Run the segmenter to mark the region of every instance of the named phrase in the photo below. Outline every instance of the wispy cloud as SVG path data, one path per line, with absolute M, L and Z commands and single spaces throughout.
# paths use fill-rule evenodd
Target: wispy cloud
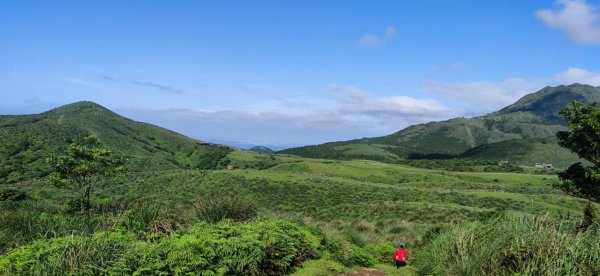
M 392 40 L 397 38 L 397 32 L 395 27 L 391 25 L 389 26 L 387 26 L 385 30 L 385 36 L 388 40 Z
M 102 75 L 101 78 L 105 80 L 119 82 L 123 81 L 121 79 L 106 75 Z
M 536 12 L 537 17 L 549 26 L 555 29 L 563 32 L 573 40 L 580 43 L 600 44 L 600 15 L 598 11 L 598 7 L 583 0 L 558 0 L 556 3 L 562 7 L 554 10 L 550 9 L 541 9 Z
M 388 42 L 397 39 L 397 32 L 395 26 L 390 25 L 385 28 L 383 35 L 366 34 L 359 38 L 356 45 L 361 48 L 378 48 L 384 46 Z
M 175 88 L 165 85 L 150 81 L 131 81 L 132 84 L 148 87 L 157 89 L 165 92 L 169 92 L 179 94 L 183 94 L 184 91 L 181 89 Z
M 159 83 L 152 81 L 144 81 L 132 80 L 128 82 L 135 85 L 147 87 L 159 90 L 165 92 L 173 93 L 178 94 L 183 94 L 184 90 L 182 89 Z M 118 78 L 113 76 L 105 75 L 103 75 L 99 76 L 104 80 L 114 82 L 118 82 L 120 83 L 125 82 L 120 78 Z
M 368 35 L 364 35 L 357 41 L 357 46 L 363 48 L 374 48 L 383 46 L 384 42 L 380 37 L 375 35 L 367 34 Z

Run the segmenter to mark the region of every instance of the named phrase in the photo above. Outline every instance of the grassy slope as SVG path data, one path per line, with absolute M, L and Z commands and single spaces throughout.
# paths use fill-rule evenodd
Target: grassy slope
M 198 198 L 218 198 L 230 195 L 239 195 L 256 205 L 262 218 L 281 218 L 294 221 L 355 243 L 383 262 L 381 268 L 390 269 L 384 265 L 393 246 L 397 241 L 404 241 L 413 253 L 419 250 L 418 244 L 424 234 L 434 227 L 484 219 L 500 210 L 517 215 L 537 215 L 549 212 L 552 217 L 565 216 L 578 217 L 585 201 L 565 195 L 551 187 L 551 183 L 557 179 L 553 176 L 501 173 L 450 172 L 414 168 L 371 161 L 338 161 L 311 159 L 282 155 L 269 155 L 244 151 L 234 151 L 227 156 L 233 164 L 244 164 L 244 169 L 206 171 L 177 169 L 164 171 L 128 172 L 118 180 L 99 184 L 93 193 L 96 202 L 154 203 L 169 209 L 167 222 L 189 226 L 196 222 L 193 205 Z M 87 231 L 111 230 L 122 215 L 98 218 L 93 227 L 65 222 L 64 203 L 75 195 L 53 188 L 43 179 L 4 185 L 29 193 L 33 198 L 18 204 L 1 203 L 0 224 L 8 228 L 0 228 L 0 245 L 11 247 L 41 238 L 64 236 L 74 230 L 81 234 Z M 336 261 L 327 258 L 315 263 L 308 263 L 307 269 L 330 271 L 349 271 Z M 36 226 L 26 229 L 18 226 L 24 223 Z M 271 165 L 265 167 L 267 160 Z
M 564 168 L 580 160 L 577 155 L 559 146 L 556 137 L 535 139 L 531 138 L 516 140 L 511 140 L 478 146 L 463 153 L 460 157 L 488 160 L 506 160 L 532 166 L 536 163 L 552 163 L 555 167 Z
M 54 237 L 67 237 L 74 233 L 85 236 L 101 231 L 116 232 L 122 224 L 131 232 L 124 244 L 145 243 L 148 238 L 158 238 L 153 231 L 170 233 L 174 229 L 185 229 L 199 221 L 193 204 L 199 199 L 218 198 L 236 195 L 258 206 L 259 220 L 277 218 L 294 221 L 318 233 L 322 232 L 344 240 L 337 252 L 347 252 L 344 259 L 355 260 L 347 263 L 324 255 L 311 269 L 340 269 L 346 271 L 349 264 L 372 265 L 378 263 L 384 268 L 392 248 L 399 241 L 404 241 L 412 252 L 419 252 L 423 235 L 440 226 L 482 221 L 499 211 L 519 216 L 535 216 L 549 212 L 551 217 L 579 217 L 584 201 L 566 195 L 550 186 L 557 178 L 553 176 L 507 173 L 455 172 L 421 169 L 366 160 L 342 161 L 303 158 L 281 154 L 273 155 L 237 150 L 227 153 L 228 148 L 204 144 L 166 130 L 128 120 L 91 103 L 80 103 L 38 115 L 1 118 L 3 135 L 10 141 L 4 149 L 26 137 L 28 146 L 9 156 L 35 157 L 63 148 L 72 135 L 82 135 L 92 131 L 110 147 L 132 159 L 131 168 L 117 179 L 98 183 L 93 192 L 94 202 L 102 206 L 97 213 L 84 219 L 80 215 L 69 213 L 69 202 L 78 195 L 52 187 L 46 179 L 30 173 L 38 159 L 25 163 L 21 179 L 12 172 L 7 181 L 0 186 L 25 192 L 30 198 L 16 202 L 0 202 L 0 252 L 38 240 L 41 246 L 48 246 L 42 241 Z M 236 170 L 198 170 L 214 166 L 197 166 L 204 160 L 235 164 Z M 160 206 L 161 213 L 141 211 L 130 207 L 149 204 Z M 220 154 L 195 155 L 215 152 Z M 194 235 L 184 238 L 195 240 Z
M 44 161 L 48 154 L 60 154 L 73 139 L 92 134 L 98 136 L 103 144 L 129 159 L 129 169 L 139 171 L 152 169 L 157 170 L 185 168 L 200 168 L 204 169 L 215 168 L 221 159 L 231 150 L 227 147 L 209 144 L 197 141 L 179 134 L 153 125 L 133 121 L 118 115 L 96 104 L 89 102 L 78 102 L 35 115 L 0 116 L 0 183 L 7 183 L 25 180 L 46 175 L 50 169 Z
M 600 101 L 600 88 L 584 85 L 572 85 L 570 86 L 548 87 L 524 97 L 515 103 L 491 114 L 474 118 L 457 118 L 440 122 L 433 122 L 411 126 L 391 135 L 374 138 L 367 138 L 288 149 L 281 152 L 307 157 L 349 160 L 359 158 L 391 162 L 404 158 L 410 158 L 416 154 L 458 155 L 477 146 L 477 154 L 469 154 L 473 158 L 507 160 L 528 164 L 532 162 L 541 162 L 554 163 L 565 166 L 579 160 L 566 150 L 549 143 L 539 143 L 537 139 L 553 137 L 557 131 L 564 130 L 564 122 L 557 113 L 568 106 L 573 99 L 584 103 Z M 524 148 L 531 147 L 536 150 L 511 151 L 514 145 Z M 522 139 L 524 141 L 500 143 L 498 142 Z M 486 147 L 481 145 L 491 145 Z

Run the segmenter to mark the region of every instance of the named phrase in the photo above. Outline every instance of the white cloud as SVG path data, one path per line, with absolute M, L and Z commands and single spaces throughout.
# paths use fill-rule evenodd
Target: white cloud
M 376 48 L 384 46 L 388 42 L 397 39 L 397 31 L 393 25 L 390 25 L 385 28 L 383 36 L 376 35 L 370 34 L 363 35 L 357 42 L 356 46 L 363 48 Z
M 128 108 L 119 109 L 120 112 L 137 120 L 146 121 L 166 126 L 174 130 L 199 139 L 207 139 L 218 137 L 264 141 L 274 144 L 283 143 L 302 144 L 344 140 L 368 136 L 377 136 L 389 134 L 412 124 L 433 120 L 446 119 L 454 114 L 433 99 L 417 99 L 405 96 L 380 97 L 346 85 L 329 85 L 330 97 L 324 98 L 292 99 L 280 99 L 274 98 L 263 103 L 241 107 L 231 110 L 172 109 L 166 110 L 159 110 Z
M 396 39 L 397 35 L 397 32 L 394 26 L 390 25 L 386 27 L 385 32 L 385 37 L 390 40 Z
M 572 67 L 556 75 L 556 79 L 560 82 L 564 84 L 568 84 L 577 83 L 586 84 L 596 86 L 600 86 L 600 72 L 593 72 L 586 69 Z
M 413 124 L 452 118 L 462 115 L 481 114 L 492 112 L 511 104 L 526 94 L 535 92 L 548 85 L 571 84 L 575 82 L 600 86 L 600 72 L 595 72 L 580 68 L 569 68 L 562 72 L 542 78 L 531 79 L 517 78 L 509 78 L 499 81 L 446 82 L 435 80 L 423 81 L 422 90 L 431 94 L 431 98 L 414 98 L 402 93 L 392 96 L 383 96 L 368 92 L 349 85 L 335 84 L 328 85 L 329 94 L 320 97 L 296 98 L 272 96 L 268 99 L 229 109 L 206 110 L 198 109 L 176 109 L 162 110 L 140 109 L 119 109 L 126 115 L 138 120 L 155 123 L 196 138 L 205 139 L 220 137 L 226 140 L 239 139 L 259 141 L 267 141 L 272 144 L 282 143 L 291 144 L 307 144 L 386 135 Z
M 473 113 L 480 114 L 492 112 L 513 103 L 523 96 L 527 94 L 536 92 L 546 86 L 569 85 L 576 83 L 600 86 L 600 72 L 593 72 L 586 69 L 571 67 L 553 76 L 535 79 L 511 78 L 496 82 L 484 81 L 460 82 L 445 82 L 433 80 L 428 80 L 424 81 L 422 89 L 426 92 L 431 93 L 441 98 L 454 101 L 465 114 L 469 114 Z
M 383 40 L 379 37 L 375 35 L 364 35 L 358 40 L 357 45 L 358 46 L 364 48 L 373 48 L 380 47 L 384 44 Z
M 600 44 L 600 15 L 596 6 L 585 1 L 587 0 L 558 0 L 557 3 L 563 6 L 562 8 L 557 10 L 545 9 L 538 10 L 536 14 L 542 21 L 551 27 L 567 34 L 574 41 L 582 43 L 587 43 Z
M 449 115 L 450 111 L 436 101 L 431 99 L 417 99 L 405 96 L 379 97 L 350 86 L 333 84 L 335 85 L 330 85 L 330 89 L 334 92 L 334 98 L 340 105 L 339 111 L 344 114 L 356 114 L 366 116 L 371 116 L 385 119 L 394 118 L 400 120 L 407 120 L 416 119 L 420 121 L 426 120 L 432 118 L 439 118 Z
M 509 78 L 498 82 L 480 81 L 457 83 L 428 80 L 423 83 L 423 89 L 428 92 L 443 98 L 455 101 L 458 105 L 462 106 L 463 112 L 480 114 L 494 111 L 499 109 L 514 102 L 524 95 L 537 91 L 545 86 L 543 82 L 535 80 L 527 80 L 519 78 Z

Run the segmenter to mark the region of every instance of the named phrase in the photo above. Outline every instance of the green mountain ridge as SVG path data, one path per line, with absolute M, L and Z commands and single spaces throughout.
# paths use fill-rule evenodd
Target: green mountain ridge
M 263 146 L 254 146 L 247 150 L 262 153 L 272 153 L 275 152 L 271 149 L 267 147 Z
M 542 159 L 538 162 L 554 163 L 564 166 L 578 160 L 576 156 L 552 143 L 541 143 L 537 140 L 555 136 L 556 132 L 566 129 L 565 122 L 557 112 L 568 107 L 573 100 L 585 103 L 600 102 L 600 88 L 587 85 L 574 84 L 567 86 L 547 87 L 535 93 L 526 95 L 514 103 L 498 111 L 474 118 L 456 118 L 444 121 L 414 125 L 387 136 L 328 143 L 283 150 L 281 153 L 293 154 L 305 157 L 343 159 L 367 159 L 390 162 L 405 159 L 445 157 L 464 157 L 512 161 L 529 163 L 533 160 Z M 521 151 L 513 151 L 510 146 L 520 144 Z M 529 142 L 537 150 L 525 150 Z M 487 144 L 489 147 L 479 147 Z
M 0 166 L 0 183 L 6 183 L 15 182 L 46 175 L 50 172 L 50 168 L 45 162 L 46 157 L 52 154 L 62 154 L 75 137 L 82 137 L 92 134 L 98 137 L 104 145 L 114 150 L 116 154 L 127 157 L 129 170 L 159 170 L 179 168 L 188 168 L 209 169 L 216 168 L 222 160 L 232 149 L 228 147 L 210 144 L 195 140 L 169 130 L 145 123 L 137 122 L 121 116 L 97 104 L 90 102 L 76 102 L 40 114 L 30 115 L 10 115 L 0 116 Z

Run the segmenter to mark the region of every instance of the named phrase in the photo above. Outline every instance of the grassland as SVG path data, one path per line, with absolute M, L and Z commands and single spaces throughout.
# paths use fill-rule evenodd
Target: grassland
M 19 273 L 6 265 L 28 254 L 27 244 L 35 243 L 52 257 L 63 248 L 66 237 L 74 236 L 82 247 L 102 242 L 102 235 L 117 235 L 124 244 L 141 243 L 140 247 L 126 247 L 127 258 L 136 258 L 151 251 L 153 247 L 175 246 L 176 250 L 183 250 L 182 240 L 193 239 L 197 228 L 204 223 L 196 205 L 206 199 L 229 198 L 250 203 L 258 214 L 249 222 L 232 222 L 231 229 L 246 229 L 246 224 L 275 223 L 279 221 L 303 233 L 301 240 L 317 240 L 320 245 L 313 244 L 303 249 L 293 248 L 287 251 L 291 259 L 279 264 L 272 274 L 293 273 L 304 275 L 348 272 L 359 266 L 376 266 L 393 272 L 388 263 L 393 247 L 402 240 L 415 255 L 414 266 L 403 271 L 436 270 L 425 265 L 423 258 L 434 258 L 425 252 L 436 247 L 430 243 L 444 230 L 471 223 L 480 223 L 499 216 L 530 218 L 548 216 L 548 220 L 577 221 L 580 217 L 585 200 L 568 196 L 552 187 L 556 176 L 516 173 L 463 172 L 425 169 L 366 160 L 338 161 L 302 158 L 293 156 L 265 154 L 237 150 L 229 153 L 225 159 L 237 169 L 229 170 L 170 169 L 158 171 L 128 171 L 115 180 L 99 183 L 92 194 L 96 203 L 95 212 L 85 217 L 73 211 L 71 200 L 76 203 L 76 195 L 52 187 L 45 178 L 2 184 L 1 189 L 22 192 L 27 196 L 17 200 L 0 201 L 0 254 L 0 272 Z M 266 245 L 254 244 L 245 249 L 258 251 L 247 267 L 225 263 L 226 256 L 212 256 L 215 266 L 197 266 L 217 274 L 229 271 L 253 271 L 259 274 L 264 272 L 262 262 L 273 260 L 266 253 Z M 167 269 L 161 264 L 141 263 L 125 263 L 127 274 L 147 266 L 171 273 L 186 264 L 177 258 Z M 105 264 L 93 264 L 108 269 L 112 258 L 122 259 L 126 257 L 107 254 Z M 81 266 L 62 270 L 81 274 L 85 269 L 85 260 L 79 260 Z M 50 259 L 38 262 L 53 265 Z M 302 252 L 310 249 L 311 254 L 304 256 Z M 180 232 L 179 240 L 172 236 Z M 586 242 L 597 242 L 590 237 Z M 291 260 L 302 255 L 302 260 Z M 145 244 L 154 238 L 157 242 Z

